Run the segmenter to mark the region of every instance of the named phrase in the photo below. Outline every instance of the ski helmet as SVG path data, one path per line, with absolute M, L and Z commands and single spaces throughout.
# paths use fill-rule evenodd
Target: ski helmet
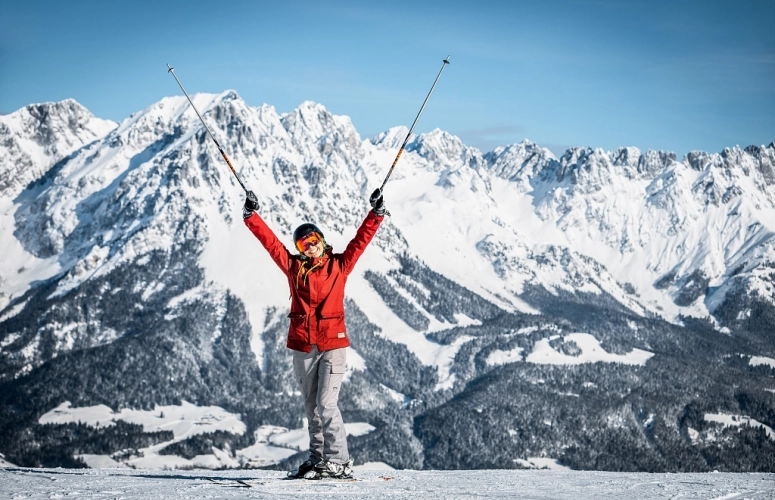
M 325 241 L 322 231 L 314 224 L 310 223 L 304 223 L 296 228 L 293 234 L 294 243 L 307 236 L 312 233 L 317 233 L 321 239 L 321 240 Z

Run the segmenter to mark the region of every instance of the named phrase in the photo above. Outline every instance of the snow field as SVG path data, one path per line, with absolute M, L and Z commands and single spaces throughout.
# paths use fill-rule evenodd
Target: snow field
M 620 355 L 609 353 L 602 348 L 598 340 L 592 335 L 585 333 L 572 333 L 567 335 L 541 339 L 535 344 L 533 351 L 524 358 L 525 362 L 538 364 L 571 365 L 600 362 L 629 364 L 643 366 L 654 354 L 637 348 L 625 354 Z M 507 363 L 519 362 L 523 360 L 522 355 L 523 349 L 516 347 L 508 351 L 496 350 L 490 353 L 487 359 L 487 365 L 501 365 Z M 559 352 L 550 345 L 551 341 L 561 337 L 566 342 L 574 342 L 581 351 L 578 355 L 570 355 Z
M 766 431 L 766 435 L 771 439 L 775 440 L 775 431 L 769 426 L 749 417 L 750 416 L 728 414 L 724 413 L 712 414 L 709 413 L 704 415 L 704 421 L 719 423 L 727 427 L 738 427 L 743 426 L 758 427 L 762 428 Z
M 526 361 L 538 364 L 573 365 L 577 364 L 601 362 L 618 363 L 633 365 L 643 365 L 655 354 L 636 348 L 626 354 L 620 355 L 609 353 L 603 349 L 595 337 L 586 333 L 574 333 L 563 336 L 563 342 L 573 342 L 580 348 L 581 352 L 577 357 L 561 353 L 550 346 L 550 339 L 542 339 L 537 342 L 533 351 L 526 357 Z
M 767 357 L 759 356 L 752 356 L 749 362 L 749 366 L 754 366 L 765 365 L 775 369 L 775 359 Z
M 617 473 L 552 470 L 484 470 L 444 471 L 384 470 L 358 470 L 355 475 L 358 482 L 283 480 L 285 473 L 280 471 L 147 471 L 124 469 L 79 470 L 57 469 L 31 469 L 12 467 L 0 469 L 0 483 L 7 498 L 37 500 L 56 498 L 120 498 L 128 500 L 166 499 L 187 500 L 203 498 L 235 499 L 240 498 L 302 498 L 415 499 L 510 498 L 572 500 L 594 500 L 605 498 L 649 500 L 676 498 L 691 500 L 771 499 L 775 497 L 775 477 L 771 474 L 698 473 L 680 474 Z

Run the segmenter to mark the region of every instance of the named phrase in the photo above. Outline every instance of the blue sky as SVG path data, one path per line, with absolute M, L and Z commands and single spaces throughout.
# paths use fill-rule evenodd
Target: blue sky
M 32 103 L 74 98 L 100 117 L 119 121 L 164 97 L 181 93 L 164 64 L 171 63 L 189 93 L 235 90 L 251 105 L 272 104 L 282 114 L 311 99 L 337 114 L 350 116 L 362 137 L 369 137 L 396 125 L 410 126 L 446 55 L 452 57 L 415 131 L 446 130 L 484 151 L 527 138 L 560 154 L 568 146 L 592 146 L 609 150 L 624 146 L 675 151 L 680 156 L 691 150 L 719 151 L 731 145 L 767 144 L 775 139 L 775 0 L 664 0 L 424 1 L 359 2 L 224 0 L 214 1 L 68 1 L 6 0 L 0 3 L 0 115 Z

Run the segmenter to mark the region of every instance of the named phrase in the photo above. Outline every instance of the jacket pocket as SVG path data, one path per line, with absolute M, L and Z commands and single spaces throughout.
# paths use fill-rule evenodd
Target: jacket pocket
M 318 326 L 320 334 L 324 336 L 327 339 L 347 339 L 344 317 L 343 313 L 336 314 L 320 315 L 319 324 Z
M 305 320 L 307 315 L 303 313 L 297 313 L 291 312 L 293 313 L 288 314 L 288 318 L 290 318 L 291 324 L 292 325 L 301 325 Z
M 308 340 L 305 330 L 306 315 L 302 313 L 291 313 L 287 316 L 290 318 L 290 326 L 288 335 L 290 340 L 293 340 L 297 342 L 307 342 Z

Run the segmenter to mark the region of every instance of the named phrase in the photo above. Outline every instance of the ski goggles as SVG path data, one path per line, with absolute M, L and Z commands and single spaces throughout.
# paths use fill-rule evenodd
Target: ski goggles
M 309 249 L 309 248 L 318 244 L 323 240 L 317 233 L 313 232 L 302 238 L 296 241 L 296 246 L 299 251 L 303 253 Z

